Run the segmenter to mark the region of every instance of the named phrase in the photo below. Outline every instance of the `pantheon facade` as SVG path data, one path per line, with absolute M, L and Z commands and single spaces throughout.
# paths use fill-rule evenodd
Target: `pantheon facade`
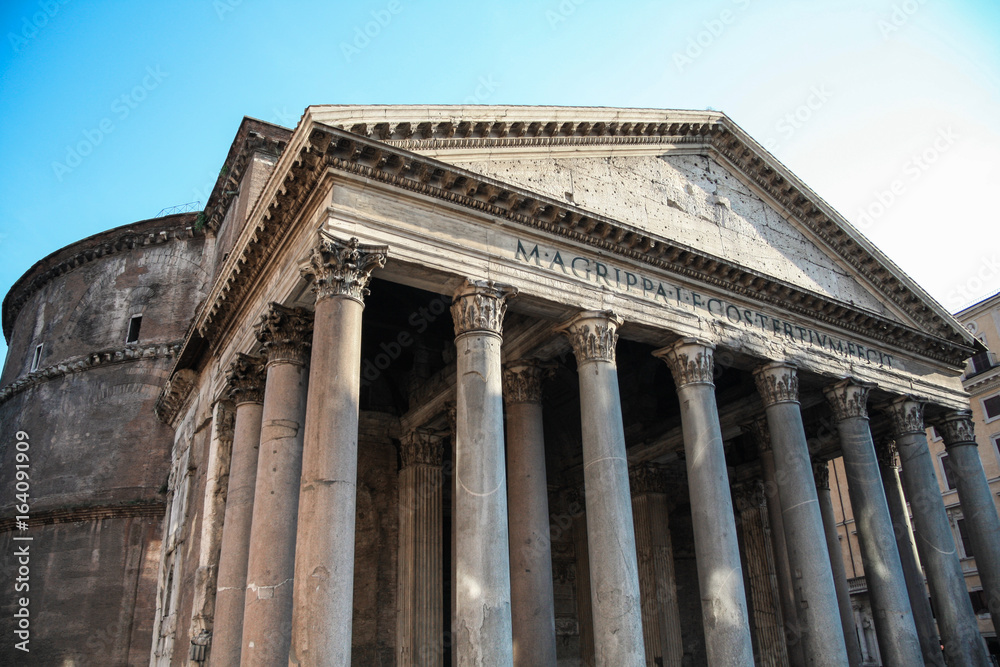
M 860 665 L 862 660 L 825 472 L 828 460 L 843 456 L 882 663 L 891 666 L 988 664 L 924 434 L 931 423 L 944 437 L 994 623 L 1000 625 L 1000 524 L 978 454 L 961 374 L 981 345 L 903 271 L 727 116 L 718 112 L 560 107 L 311 106 L 293 130 L 244 118 L 204 211 L 142 221 L 84 239 L 37 262 L 3 301 L 3 328 L 10 347 L 0 386 L 3 590 L 13 590 L 18 537 L 32 536 L 31 654 L 10 647 L 18 627 L 10 594 L 1 602 L 4 664 L 87 665 L 600 665 Z M 14 522 L 16 430 L 31 442 L 32 507 L 27 531 Z M 919 568 L 903 567 L 896 537 L 910 530 Z M 894 456 L 896 477 L 882 475 L 879 461 Z

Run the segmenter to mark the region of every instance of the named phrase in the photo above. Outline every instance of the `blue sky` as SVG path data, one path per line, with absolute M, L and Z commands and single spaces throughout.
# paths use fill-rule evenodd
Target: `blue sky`
M 0 142 L 6 159 L 0 177 L 0 292 L 4 293 L 37 260 L 68 243 L 111 227 L 151 217 L 166 207 L 206 198 L 244 114 L 293 127 L 306 105 L 332 103 L 547 104 L 723 110 L 859 228 L 950 311 L 1000 289 L 1000 236 L 994 197 L 1000 177 L 1000 4 L 984 2 L 898 0 L 658 2 L 567 0 L 474 3 L 385 0 L 346 2 L 264 2 L 257 0 L 213 0 L 155 3 L 39 0 L 5 3 L 0 11 Z

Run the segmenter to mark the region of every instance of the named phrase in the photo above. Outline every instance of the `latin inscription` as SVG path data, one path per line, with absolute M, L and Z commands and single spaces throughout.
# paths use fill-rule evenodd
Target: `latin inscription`
M 889 368 L 894 367 L 892 355 L 856 342 L 841 339 L 777 317 L 730 303 L 722 299 L 708 296 L 591 258 L 563 253 L 558 250 L 524 242 L 518 238 L 514 256 L 516 260 L 622 292 L 638 295 L 653 302 L 692 308 L 706 312 L 715 318 L 823 349 L 846 357 Z

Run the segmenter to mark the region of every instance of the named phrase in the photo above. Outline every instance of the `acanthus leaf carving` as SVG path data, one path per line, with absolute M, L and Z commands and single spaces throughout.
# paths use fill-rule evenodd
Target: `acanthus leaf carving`
M 973 420 L 971 410 L 957 410 L 948 413 L 936 421 L 934 425 L 940 433 L 947 447 L 969 444 L 976 445 Z
M 256 337 L 261 344 L 268 363 L 279 361 L 292 363 L 305 364 L 308 358 L 311 346 L 313 318 L 313 314 L 302 308 L 293 308 L 272 302 L 255 328 Z
M 367 287 L 374 269 L 384 267 L 388 252 L 388 247 L 362 244 L 354 236 L 345 242 L 322 231 L 321 230 L 318 244 L 311 251 L 306 264 L 301 270 L 303 277 L 310 281 L 318 302 L 325 299 L 340 296 L 352 299 L 361 303 L 369 291 Z
M 618 338 L 618 330 L 624 322 L 622 318 L 611 311 L 586 311 L 577 315 L 560 329 L 569 337 L 578 364 L 591 361 L 598 361 L 615 362 L 615 351 Z
M 467 280 L 455 293 L 451 310 L 454 323 L 456 336 L 474 332 L 484 332 L 502 335 L 502 325 L 507 306 L 507 299 L 517 295 L 517 289 L 511 286 L 499 284 L 489 280 Z
M 678 388 L 691 384 L 714 384 L 714 345 L 691 338 L 682 338 L 672 345 L 653 352 L 653 355 L 663 360 L 668 366 Z
M 401 450 L 402 468 L 417 465 L 443 466 L 443 440 L 445 434 L 430 429 L 418 428 L 404 436 L 401 440 Z
M 920 434 L 925 432 L 925 426 L 923 414 L 924 406 L 922 402 L 908 397 L 901 397 L 892 402 L 886 410 L 890 418 L 896 437 L 909 434 Z
M 266 375 L 264 358 L 257 356 L 239 353 L 227 371 L 227 396 L 237 405 L 244 403 L 263 403 L 263 399 Z
M 868 418 L 867 404 L 869 392 L 875 385 L 847 378 L 831 386 L 825 387 L 823 391 L 833 411 L 835 418 L 838 422 L 853 418 Z
M 510 363 L 506 366 L 503 373 L 503 393 L 507 403 L 540 403 L 542 399 L 542 384 L 545 379 L 551 376 L 555 369 L 554 364 L 547 364 L 534 360 Z
M 759 367 L 753 371 L 758 391 L 766 407 L 785 402 L 798 402 L 799 384 L 796 367 L 791 364 L 778 362 Z

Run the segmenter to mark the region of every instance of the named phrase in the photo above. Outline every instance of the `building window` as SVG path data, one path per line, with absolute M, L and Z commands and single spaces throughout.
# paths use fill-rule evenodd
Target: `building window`
M 982 398 L 982 403 L 986 421 L 989 422 L 1000 418 L 1000 394 L 983 399 Z
M 965 558 L 974 558 L 971 544 L 965 524 L 964 518 L 960 518 L 955 521 L 958 530 L 962 549 Z
M 956 489 L 955 474 L 952 469 L 950 461 L 947 453 L 942 453 L 940 456 L 941 465 L 944 475 L 947 488 L 950 490 Z
M 140 329 L 142 320 L 142 315 L 136 315 L 131 317 L 128 328 L 126 340 L 126 343 L 133 343 L 138 342 Z
M 985 591 L 980 589 L 981 590 L 969 591 L 969 595 L 975 614 L 979 615 L 988 614 L 989 612 L 989 608 L 986 601 Z
M 43 343 L 36 346 L 32 359 L 30 368 L 30 372 L 33 372 L 37 370 L 40 362 L 43 349 Z

